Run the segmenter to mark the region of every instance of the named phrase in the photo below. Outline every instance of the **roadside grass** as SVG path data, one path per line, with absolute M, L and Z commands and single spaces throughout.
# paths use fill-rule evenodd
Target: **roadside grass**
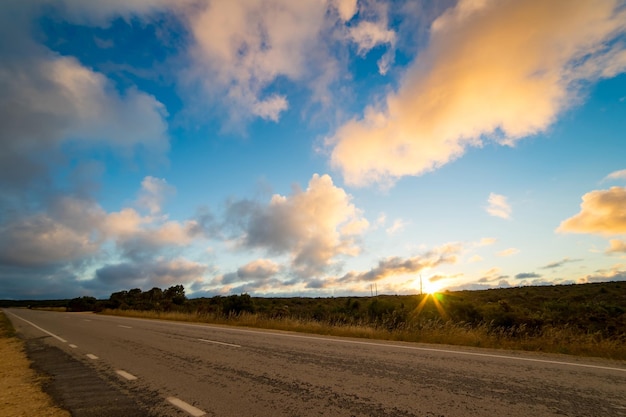
M 38 376 L 30 366 L 30 362 L 24 352 L 23 342 L 16 337 L 14 328 L 4 313 L 0 311 L 0 408 L 2 415 L 20 417 L 40 416 L 45 417 L 70 417 L 70 413 L 56 406 L 48 395 L 42 391 L 42 383 L 45 382 L 45 378 Z
M 247 313 L 231 314 L 227 316 L 213 313 L 197 313 L 104 309 L 101 314 L 139 318 L 205 323 L 306 333 L 323 335 L 394 341 L 452 345 L 565 354 L 580 356 L 597 357 L 618 360 L 626 360 L 626 337 L 604 337 L 598 332 L 586 332 L 572 326 L 543 326 L 540 331 L 527 331 L 524 325 L 506 329 L 502 328 L 495 329 L 485 323 L 472 325 L 441 320 L 410 321 L 401 326 L 389 329 L 382 326 L 374 326 L 369 323 L 338 324 L 316 320 L 290 317 L 271 318 L 255 313 Z

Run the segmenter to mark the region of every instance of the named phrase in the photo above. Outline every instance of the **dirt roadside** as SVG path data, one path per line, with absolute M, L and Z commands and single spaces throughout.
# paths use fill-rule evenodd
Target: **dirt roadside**
M 0 414 L 10 417 L 28 417 L 32 416 L 53 417 L 70 417 L 70 413 L 56 406 L 50 396 L 43 392 L 41 384 L 46 380 L 37 374 L 31 367 L 31 363 L 28 359 L 24 350 L 24 344 L 15 334 L 12 325 L 5 315 L 0 310 Z

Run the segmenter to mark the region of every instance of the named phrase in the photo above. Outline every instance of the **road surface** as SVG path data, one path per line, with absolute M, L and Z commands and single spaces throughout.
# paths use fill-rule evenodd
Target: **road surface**
M 124 318 L 82 313 L 64 313 L 17 309 L 4 309 L 21 337 L 32 343 L 38 343 L 40 353 L 52 349 L 63 353 L 68 361 L 79 363 L 120 389 L 127 397 L 119 406 L 136 408 L 136 415 L 173 416 L 361 416 L 443 416 L 447 417 L 464 416 L 626 416 L 626 362 L 564 356 L 329 337 L 198 324 Z M 85 388 L 81 396 L 96 398 L 100 395 Z M 103 410 L 115 402 L 103 399 Z

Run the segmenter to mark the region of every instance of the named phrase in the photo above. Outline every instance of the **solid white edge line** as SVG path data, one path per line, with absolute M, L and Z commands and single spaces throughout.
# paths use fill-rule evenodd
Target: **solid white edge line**
M 75 348 L 73 349 L 77 348 L 77 345 L 73 344 L 69 344 L 70 349 L 71 348 Z
M 203 324 L 182 323 L 171 321 L 165 322 L 155 319 L 147 319 L 115 316 L 115 318 L 121 318 L 125 320 L 140 321 L 148 322 L 165 325 L 177 325 L 186 327 L 207 328 L 217 330 L 241 333 L 249 333 L 270 336 L 297 338 L 348 344 L 357 344 L 382 347 L 396 348 L 410 350 L 425 351 L 456 354 L 504 359 L 510 360 L 552 364 L 615 371 L 626 372 L 626 368 L 621 368 L 559 361 L 518 357 L 514 356 L 501 355 L 472 352 L 410 346 L 406 346 L 394 344 L 367 342 L 352 340 L 344 340 L 333 338 L 319 337 L 282 333 L 277 333 L 269 331 L 264 332 L 260 331 L 214 326 Z
M 99 359 L 99 357 L 93 354 L 89 353 L 85 355 L 87 356 L 87 357 L 93 360 L 95 360 Z
M 116 370 L 115 372 L 119 375 L 126 379 L 130 381 L 136 380 L 137 378 L 137 377 L 123 370 Z
M 206 412 L 195 407 L 175 397 L 169 397 L 165 399 L 173 405 L 195 417 L 200 417 L 206 415 Z
M 197 339 L 200 341 L 208 343 L 216 344 L 234 347 L 240 348 L 241 346 L 242 345 L 233 344 L 222 342 L 204 339 Z
M 64 343 L 67 343 L 67 341 L 51 332 L 48 331 L 25 319 L 13 313 L 7 311 L 7 313 L 12 315 L 27 323 L 41 331 Z
M 119 325 L 117 326 L 119 327 L 128 329 L 132 329 L 132 328 L 131 326 Z

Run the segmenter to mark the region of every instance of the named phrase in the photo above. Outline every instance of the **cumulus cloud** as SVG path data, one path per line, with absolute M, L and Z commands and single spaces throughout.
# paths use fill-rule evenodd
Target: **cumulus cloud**
M 408 70 L 397 91 L 390 93 L 380 105 L 369 106 L 360 119 L 355 118 L 342 125 L 326 142 L 331 149 L 331 164 L 342 172 L 347 183 L 357 185 L 386 181 L 408 175 L 418 175 L 437 168 L 461 156 L 469 146 L 479 146 L 488 140 L 511 145 L 521 138 L 543 131 L 570 105 L 578 101 L 580 81 L 592 81 L 623 72 L 626 66 L 623 56 L 623 43 L 611 42 L 626 31 L 626 13 L 618 1 L 610 0 L 596 2 L 563 0 L 546 2 L 541 0 L 523 1 L 481 1 L 463 0 L 437 18 L 432 25 L 429 45 L 417 58 Z M 533 22 L 532 31 L 528 31 L 528 22 Z
M 64 208 L 68 211 L 41 213 L 20 217 L 2 225 L 2 234 L 0 238 L 1 258 L 3 263 L 26 266 L 52 265 L 61 262 L 67 262 L 87 257 L 96 253 L 106 241 L 113 240 L 125 256 L 136 258 L 169 246 L 185 246 L 198 236 L 196 230 L 196 223 L 192 220 L 184 222 L 172 221 L 164 221 L 149 217 L 143 217 L 132 208 L 126 208 L 118 212 L 107 213 L 94 202 L 65 197 L 55 204 L 56 208 Z
M 136 287 L 144 289 L 156 287 L 165 287 L 192 282 L 200 278 L 209 269 L 205 265 L 182 258 L 168 259 L 158 259 L 143 263 L 129 262 L 107 265 L 96 270 L 95 277 L 92 281 L 86 283 L 85 286 L 98 289 L 103 288 L 114 291 Z
M 457 244 L 447 244 L 426 253 L 409 258 L 393 257 L 386 258 L 380 261 L 377 266 L 368 271 L 362 272 L 352 271 L 337 279 L 337 283 L 374 282 L 379 281 L 391 276 L 412 274 L 416 274 L 428 268 L 433 268 L 445 264 L 455 264 L 458 260 L 458 256 L 462 249 L 461 245 Z
M 236 272 L 227 273 L 217 277 L 210 283 L 213 289 L 218 289 L 218 292 L 239 293 L 254 291 L 273 290 L 283 287 L 287 287 L 291 284 L 282 280 L 277 277 L 282 269 L 280 265 L 273 261 L 268 259 L 258 259 L 248 263 L 243 266 L 238 268 Z
M 557 229 L 557 232 L 599 234 L 605 236 L 626 234 L 626 203 L 626 188 L 622 187 L 612 187 L 608 190 L 596 190 L 585 194 L 582 198 L 581 209 L 579 213 L 563 221 Z
M 268 204 L 264 205 L 248 200 L 231 201 L 227 209 L 227 223 L 244 233 L 240 239 L 243 246 L 250 248 L 262 248 L 273 254 L 290 254 L 293 270 L 305 276 L 312 276 L 324 270 L 340 255 L 354 256 L 360 252 L 356 239 L 369 225 L 359 209 L 351 203 L 351 197 L 342 189 L 334 185 L 330 176 L 314 174 L 305 190 L 295 188 L 290 196 L 274 195 Z
M 84 21 L 90 17 L 100 21 L 99 15 L 109 15 L 103 10 L 112 5 L 107 2 L 51 2 L 34 1 L 30 2 L 10 2 L 0 17 L 0 38 L 12 40 L 0 46 L 0 129 L 0 141 L 3 145 L 3 151 L 0 155 L 0 184 L 10 189 L 20 190 L 34 183 L 46 184 L 49 165 L 57 163 L 62 147 L 71 144 L 80 148 L 106 145 L 125 155 L 133 155 L 137 149 L 161 158 L 168 149 L 167 112 L 164 106 L 154 97 L 131 87 L 120 91 L 113 82 L 104 75 L 85 66 L 73 57 L 58 55 L 37 42 L 32 35 L 35 31 L 33 26 L 44 10 L 53 11 Z M 118 4 L 125 10 L 146 10 L 137 6 Z
M 626 241 L 614 239 L 609 240 L 610 247 L 607 249 L 607 253 L 626 253 Z
M 357 0 L 334 0 L 333 3 L 339 14 L 341 19 L 345 22 L 351 20 L 356 13 L 358 8 Z
M 607 270 L 608 269 L 599 270 L 592 274 L 587 275 L 578 279 L 577 283 L 581 284 L 584 283 L 605 282 L 614 281 L 626 281 L 626 270 L 624 269 L 624 265 L 617 265 L 612 268 Z
M 485 210 L 492 216 L 499 217 L 505 219 L 509 219 L 511 215 L 512 209 L 509 204 L 506 197 L 502 195 L 494 193 L 490 193 L 488 200 L 489 205 Z
M 183 82 L 195 88 L 198 84 L 204 93 L 218 99 L 221 106 L 226 107 L 232 128 L 239 128 L 239 122 L 255 117 L 276 122 L 290 106 L 287 90 L 269 91 L 279 81 L 297 82 L 311 89 L 313 101 L 328 104 L 332 95 L 328 87 L 340 77 L 339 70 L 344 64 L 332 49 L 338 44 L 343 45 L 351 41 L 358 45 L 358 52 L 363 55 L 378 45 L 390 45 L 389 50 L 379 61 L 380 72 L 385 73 L 393 63 L 395 33 L 388 28 L 386 8 L 375 2 L 364 2 L 359 6 L 355 0 L 331 0 L 327 1 L 305 0 L 295 2 L 288 0 L 254 0 L 242 2 L 205 2 L 182 8 L 193 42 L 189 52 L 190 66 L 182 76 Z

